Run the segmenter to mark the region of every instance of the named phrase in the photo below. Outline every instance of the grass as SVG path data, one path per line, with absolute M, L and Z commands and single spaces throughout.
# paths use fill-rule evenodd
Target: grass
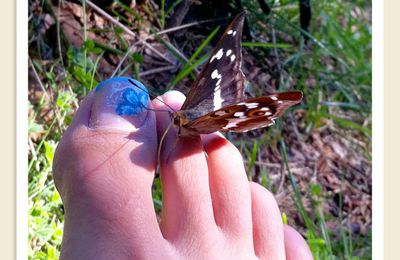
M 304 91 L 304 102 L 289 113 L 274 127 L 242 138 L 231 134 L 226 135 L 242 151 L 249 179 L 256 180 L 275 193 L 288 192 L 292 201 L 291 207 L 283 207 L 285 221 L 302 231 L 316 259 L 371 259 L 371 229 L 362 235 L 348 228 L 350 216 L 343 199 L 347 195 L 345 186 L 351 167 L 339 167 L 339 191 L 335 193 L 318 179 L 306 179 L 294 171 L 293 160 L 293 147 L 299 144 L 315 148 L 310 140 L 314 140 L 316 132 L 328 133 L 336 139 L 344 138 L 347 142 L 343 149 L 347 152 L 361 154 L 368 162 L 371 158 L 371 22 L 367 14 L 371 7 L 371 1 L 312 1 L 313 18 L 308 33 L 299 28 L 298 1 L 283 1 L 273 6 L 271 15 L 267 16 L 259 11 L 258 1 L 242 0 L 242 6 L 250 13 L 247 17 L 254 39 L 243 44 L 245 62 L 253 64 L 248 74 L 249 88 L 254 95 L 263 95 L 273 82 L 280 91 L 294 88 Z M 112 15 L 135 32 L 145 28 L 154 39 L 150 43 L 162 46 L 173 60 L 181 64 L 180 69 L 173 74 L 169 69 L 152 75 L 151 70 L 176 66 L 168 60 L 161 60 L 160 64 L 148 64 L 145 49 L 153 47 L 136 41 L 137 47 L 130 52 L 132 42 L 125 39 L 126 31 L 114 23 L 107 23 L 103 29 L 91 28 L 84 22 L 82 28 L 89 28 L 81 34 L 85 44 L 78 48 L 71 45 L 56 15 L 47 0 L 30 0 L 29 36 L 30 75 L 29 110 L 29 199 L 29 259 L 58 259 L 63 227 L 63 207 L 52 178 L 52 162 L 55 149 L 63 133 L 70 123 L 79 103 L 98 83 L 107 78 L 102 62 L 115 61 L 113 75 L 133 75 L 138 79 L 142 78 L 151 92 L 157 95 L 168 89 L 186 87 L 195 77 L 196 73 L 209 56 L 210 43 L 218 38 L 222 30 L 215 26 L 208 31 L 202 30 L 203 36 L 182 43 L 171 41 L 163 35 L 167 19 L 181 1 L 176 1 L 168 7 L 164 1 L 159 1 L 161 6 L 156 10 L 149 2 L 136 11 L 120 3 L 116 5 L 130 15 L 122 16 L 120 12 L 113 10 Z M 51 34 L 44 33 L 43 18 L 48 14 L 54 19 L 56 46 L 51 45 Z M 157 212 L 161 209 L 161 185 L 157 178 L 154 185 L 154 201 Z M 256 68 L 264 73 L 258 75 L 270 74 L 274 80 L 268 84 L 250 75 Z M 334 194 L 338 195 L 337 213 L 328 212 L 324 206 L 332 204 Z M 88 31 L 112 37 L 104 42 L 89 38 Z M 283 186 L 278 184 L 275 169 L 281 169 L 284 174 Z M 193 27 L 173 28 L 177 32 L 191 32 Z M 157 85 L 153 75 L 163 76 L 166 80 Z M 308 35 L 307 43 L 302 35 Z M 336 223 L 335 228 L 331 228 L 331 223 Z

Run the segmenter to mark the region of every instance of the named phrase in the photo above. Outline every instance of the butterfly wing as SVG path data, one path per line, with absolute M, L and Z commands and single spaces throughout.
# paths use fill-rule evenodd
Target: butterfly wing
M 239 101 L 244 98 L 244 75 L 241 70 L 241 63 L 242 57 L 240 40 L 241 41 L 243 23 L 245 16 L 244 12 L 235 17 L 235 18 L 228 27 L 214 49 L 213 53 L 201 72 L 195 83 L 191 88 L 183 105 L 181 110 L 187 112 L 187 117 L 192 120 L 222 107 Z
M 274 124 L 274 120 L 283 114 L 285 110 L 292 106 L 301 102 L 302 98 L 302 92 L 298 91 L 292 91 L 288 92 L 278 93 L 272 95 L 253 98 L 245 100 L 229 105 L 189 122 L 185 127 L 189 129 L 192 132 L 196 132 L 199 134 L 208 134 L 217 131 L 245 132 L 252 130 L 269 126 Z

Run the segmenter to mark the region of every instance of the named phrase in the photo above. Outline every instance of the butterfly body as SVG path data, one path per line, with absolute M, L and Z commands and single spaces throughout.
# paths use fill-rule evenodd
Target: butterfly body
M 271 95 L 246 99 L 244 93 L 244 85 L 245 77 L 241 69 L 242 54 L 240 40 L 241 42 L 242 29 L 245 16 L 242 12 L 230 24 L 217 44 L 210 58 L 204 67 L 196 81 L 190 90 L 184 103 L 181 110 L 173 112 L 171 115 L 179 136 L 197 136 L 201 134 L 207 134 L 218 131 L 246 132 L 255 129 L 269 126 L 274 124 L 274 120 L 280 116 L 289 107 L 301 102 L 302 96 L 302 92 L 296 91 L 277 93 Z

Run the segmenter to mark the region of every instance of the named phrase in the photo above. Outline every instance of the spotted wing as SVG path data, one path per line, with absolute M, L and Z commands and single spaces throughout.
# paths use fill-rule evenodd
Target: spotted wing
M 274 120 L 283 114 L 285 110 L 292 106 L 301 102 L 302 98 L 302 92 L 298 91 L 293 91 L 289 92 L 278 93 L 271 95 L 248 99 L 222 108 L 218 110 L 209 113 L 188 123 L 185 127 L 192 132 L 196 132 L 199 134 L 208 134 L 217 131 L 245 132 L 256 129 L 270 126 L 274 124 Z
M 235 17 L 235 18 L 228 27 L 214 49 L 210 57 L 193 86 L 192 86 L 182 107 L 181 110 L 190 112 L 190 120 L 192 120 L 227 105 L 241 101 L 244 97 L 244 76 L 241 70 L 241 63 L 242 57 L 240 40 L 241 41 L 243 23 L 245 18 L 244 12 Z

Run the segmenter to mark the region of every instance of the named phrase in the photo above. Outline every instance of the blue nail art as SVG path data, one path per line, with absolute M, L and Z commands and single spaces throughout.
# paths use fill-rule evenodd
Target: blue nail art
M 144 111 L 146 107 L 148 101 L 148 97 L 147 93 L 142 90 L 136 90 L 136 91 L 130 88 L 126 88 L 123 92 L 119 101 L 117 104 L 116 111 L 119 115 L 127 115 L 132 116 Z
M 138 81 L 131 78 L 125 77 L 116 77 L 109 79 L 102 82 L 96 87 L 95 91 L 98 92 L 106 85 L 112 86 L 112 90 L 108 94 L 107 104 L 115 107 L 115 110 L 118 115 L 123 115 L 132 116 L 140 113 L 146 110 L 147 104 L 149 101 L 149 97 L 146 88 L 143 84 Z M 135 86 L 127 80 L 129 79 L 134 82 L 138 86 Z
M 146 110 L 147 104 L 149 101 L 149 97 L 146 88 L 143 84 L 136 80 L 132 78 L 131 79 L 137 86 L 131 85 L 133 84 L 127 80 L 130 78 L 124 77 L 119 77 L 118 80 L 122 80 L 125 84 L 129 84 L 129 88 L 124 89 L 117 104 L 116 108 L 116 112 L 120 115 L 125 115 L 132 116 L 140 113 Z

